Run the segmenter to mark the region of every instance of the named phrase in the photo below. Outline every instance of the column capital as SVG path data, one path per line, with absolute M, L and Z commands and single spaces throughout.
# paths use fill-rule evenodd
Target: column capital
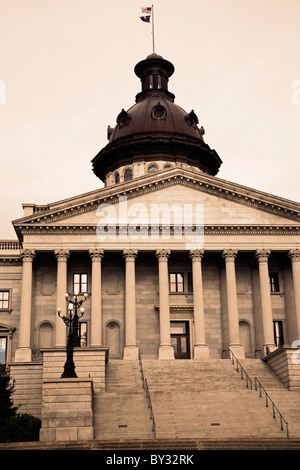
M 69 258 L 70 254 L 70 251 L 68 250 L 60 249 L 58 250 L 54 250 L 54 253 L 58 261 L 65 261 Z
M 224 258 L 226 262 L 234 262 L 238 252 L 238 250 L 232 249 L 224 249 L 222 253 L 222 257 Z
M 291 259 L 291 262 L 299 262 L 300 260 L 300 250 L 298 249 L 292 249 L 291 251 L 290 249 L 287 256 Z
M 190 250 L 189 255 L 189 256 L 192 260 L 193 261 L 201 261 L 204 255 L 205 250 L 201 249 L 202 250 Z
M 32 262 L 36 255 L 36 254 L 35 250 L 26 249 L 22 249 L 24 250 L 21 250 L 21 259 L 25 262 L 27 261 Z
M 258 249 L 260 250 L 256 250 L 255 255 L 259 263 L 266 262 L 267 262 L 270 255 L 271 251 L 270 249 Z
M 166 261 L 169 257 L 171 253 L 171 250 L 167 249 L 159 249 L 157 250 L 156 251 L 156 256 L 159 260 Z
M 104 250 L 100 249 L 93 249 L 89 250 L 89 255 L 92 261 L 101 261 L 104 256 Z
M 126 261 L 134 261 L 138 254 L 138 250 L 134 249 L 124 249 L 123 252 L 123 257 L 124 257 Z

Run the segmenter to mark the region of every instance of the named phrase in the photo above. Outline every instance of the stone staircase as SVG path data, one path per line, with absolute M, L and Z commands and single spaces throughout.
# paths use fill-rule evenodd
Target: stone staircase
M 188 360 L 168 361 L 143 360 L 143 366 L 144 374 L 147 379 L 156 423 L 156 438 L 180 438 L 217 439 L 286 438 L 286 431 L 281 431 L 280 422 L 278 416 L 274 419 L 271 409 L 266 407 L 264 398 L 260 398 L 259 393 L 245 386 L 245 380 L 241 380 L 241 374 L 236 372 L 231 360 L 220 360 L 192 361 Z M 300 392 L 289 392 L 267 365 L 260 360 L 246 360 L 242 363 L 250 378 L 257 377 L 268 392 L 289 424 L 290 437 L 300 437 L 300 428 L 298 424 L 298 419 L 293 413 L 299 414 Z
M 300 439 L 300 392 L 289 392 L 279 379 L 265 363 L 258 359 L 246 359 L 240 361 L 253 383 L 253 390 L 246 386 L 246 381 L 241 379 L 241 373 L 236 371 L 230 359 L 194 361 L 190 360 L 148 360 L 132 361 L 112 360 L 107 363 L 105 392 L 95 393 L 93 407 L 94 417 L 95 443 L 119 440 L 125 442 L 140 440 L 146 441 L 177 440 L 195 439 L 206 443 L 227 440 L 231 442 L 265 439 L 287 440 L 286 429 L 281 430 L 279 415 L 274 420 L 271 405 L 265 407 L 265 396 L 260 397 L 259 392 L 254 390 L 254 378 L 257 377 L 277 406 L 284 417 L 288 421 L 290 438 Z M 155 421 L 155 433 L 153 433 L 153 425 L 142 380 L 141 367 L 148 384 Z
M 288 423 L 289 435 L 292 438 L 300 438 L 300 391 L 291 391 L 286 388 L 272 370 L 263 361 L 247 359 L 246 360 L 240 361 L 251 377 L 257 377 L 270 397 L 282 414 L 284 418 Z M 268 400 L 270 410 L 268 412 L 272 413 L 272 406 Z M 262 400 L 265 404 L 265 398 L 263 394 Z
M 106 385 L 105 392 L 95 393 L 93 401 L 95 439 L 146 439 L 153 438 L 152 423 L 150 419 L 150 412 L 142 380 L 140 365 L 138 361 L 132 361 L 112 360 L 108 362 L 106 372 Z

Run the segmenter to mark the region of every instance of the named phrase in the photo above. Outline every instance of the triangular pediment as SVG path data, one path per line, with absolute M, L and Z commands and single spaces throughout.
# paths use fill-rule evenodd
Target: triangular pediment
M 15 330 L 15 327 L 13 327 L 9 325 L 2 323 L 0 323 L 0 332 L 3 333 L 8 333 L 6 334 L 10 333 Z
M 145 176 L 120 184 L 98 190 L 44 206 L 34 206 L 32 214 L 17 220 L 13 222 L 19 236 L 25 227 L 40 227 L 40 229 L 60 226 L 64 227 L 69 226 L 87 226 L 94 227 L 99 222 L 99 208 L 105 205 L 114 207 L 118 216 L 121 203 L 133 214 L 139 205 L 146 208 L 149 216 L 152 207 L 156 205 L 167 205 L 174 210 L 178 207 L 191 204 L 203 207 L 204 215 L 204 224 L 210 226 L 251 226 L 255 225 L 276 226 L 298 226 L 300 221 L 300 204 L 269 194 L 199 172 L 173 168 L 173 169 Z

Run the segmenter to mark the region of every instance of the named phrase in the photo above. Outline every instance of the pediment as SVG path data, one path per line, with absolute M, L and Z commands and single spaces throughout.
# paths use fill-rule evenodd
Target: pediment
M 9 325 L 2 323 L 0 323 L 0 332 L 3 333 L 9 334 L 15 330 L 15 327 L 13 327 Z
M 124 201 L 126 201 L 126 209 L 134 215 L 140 206 L 146 208 L 149 216 L 154 205 L 162 210 L 163 206 L 174 210 L 185 205 L 202 206 L 204 215 L 203 223 L 209 227 L 222 226 L 238 227 L 243 226 L 262 226 L 280 228 L 287 226 L 297 227 L 300 221 L 300 204 L 227 181 L 201 173 L 176 168 L 170 170 L 138 178 L 129 182 L 98 190 L 44 206 L 36 206 L 34 213 L 13 222 L 19 237 L 23 230 L 30 230 L 37 226 L 41 230 L 45 229 L 89 227 L 93 230 L 99 221 L 99 209 L 106 205 L 113 208 L 119 216 L 119 209 L 124 209 Z

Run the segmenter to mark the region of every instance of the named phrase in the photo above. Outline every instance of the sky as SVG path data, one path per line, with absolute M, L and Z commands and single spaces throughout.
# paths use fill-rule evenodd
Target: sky
M 16 239 L 11 221 L 23 216 L 22 203 L 46 204 L 103 187 L 103 183 L 93 174 L 91 160 L 107 143 L 107 125 L 114 126 L 119 112 L 132 106 L 141 83 L 134 73 L 134 65 L 152 53 L 152 25 L 140 21 L 141 7 L 152 5 L 134 0 L 0 0 L 0 239 Z M 299 176 L 300 170 L 300 4 L 298 0 L 154 0 L 154 28 L 155 52 L 173 63 L 176 71 L 169 81 L 169 90 L 175 94 L 175 102 L 189 113 L 193 109 L 205 131 L 205 142 L 218 153 L 223 162 L 217 177 L 292 200 L 300 202 Z

